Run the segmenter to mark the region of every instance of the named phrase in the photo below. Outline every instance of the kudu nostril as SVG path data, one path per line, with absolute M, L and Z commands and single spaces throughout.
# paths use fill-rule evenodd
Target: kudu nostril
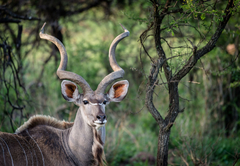
M 97 119 L 101 121 L 102 123 L 106 118 L 106 116 L 104 115 L 97 115 Z

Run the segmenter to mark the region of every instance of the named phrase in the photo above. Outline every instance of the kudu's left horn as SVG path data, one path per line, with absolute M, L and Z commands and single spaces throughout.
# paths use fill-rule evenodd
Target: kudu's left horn
M 61 41 L 60 41 L 56 38 L 50 35 L 44 33 L 44 28 L 46 23 L 44 23 L 39 34 L 40 36 L 40 38 L 45 39 L 52 42 L 52 43 L 56 45 L 56 46 L 59 50 L 61 57 L 60 65 L 59 66 L 57 70 L 57 74 L 60 79 L 67 79 L 72 81 L 79 85 L 82 89 L 84 94 L 93 92 L 91 88 L 84 78 L 77 74 L 72 72 L 66 71 L 65 70 L 67 65 L 68 59 L 66 50 L 64 46 Z

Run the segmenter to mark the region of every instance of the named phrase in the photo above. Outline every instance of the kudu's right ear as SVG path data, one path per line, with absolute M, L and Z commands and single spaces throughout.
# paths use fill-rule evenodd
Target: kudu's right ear
M 69 101 L 70 102 L 75 102 L 78 98 L 79 94 L 78 89 L 76 84 L 70 81 L 64 80 L 63 80 L 61 84 L 61 88 L 62 94 L 65 100 Z

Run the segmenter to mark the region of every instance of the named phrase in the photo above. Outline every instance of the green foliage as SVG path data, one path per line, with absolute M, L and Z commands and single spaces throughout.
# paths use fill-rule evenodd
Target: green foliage
M 135 6 L 139 6 L 137 9 L 136 7 L 133 13 L 132 11 L 132 7 L 134 6 L 126 6 L 125 10 L 123 12 L 124 16 L 125 16 L 129 19 L 135 21 L 133 22 L 138 22 L 139 24 L 143 24 L 143 23 L 147 24 L 147 25 L 153 21 L 152 19 L 154 19 L 149 15 L 151 14 L 147 14 L 143 13 L 143 11 L 148 10 L 150 10 L 151 6 L 151 3 L 149 1 L 143 2 L 145 1 L 139 1 L 134 3 Z
M 200 133 L 195 133 L 194 135 L 190 136 L 185 136 L 181 135 L 175 136 L 174 135 L 173 142 L 170 141 L 171 145 L 171 149 L 172 153 L 170 156 L 174 155 L 174 159 L 173 163 L 183 164 L 187 162 L 190 166 L 194 163 L 194 159 L 195 159 L 204 163 L 212 165 L 230 165 L 234 163 L 236 154 L 239 153 L 239 149 L 236 147 L 240 145 L 239 143 L 239 139 L 231 139 L 233 138 L 225 139 L 223 135 L 222 137 L 221 135 L 214 137 L 208 137 L 206 136 L 202 137 Z M 181 156 L 181 159 L 180 157 L 178 158 L 177 156 Z M 182 160 L 185 159 L 185 162 Z M 195 136 L 198 135 L 198 137 Z

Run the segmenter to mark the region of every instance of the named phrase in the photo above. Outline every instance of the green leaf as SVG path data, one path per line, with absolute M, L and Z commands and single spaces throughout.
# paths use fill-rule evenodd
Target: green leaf
M 197 19 L 198 14 L 196 13 L 194 13 L 194 17 L 196 17 Z
M 201 19 L 204 20 L 206 17 L 205 13 L 202 13 L 201 15 Z

